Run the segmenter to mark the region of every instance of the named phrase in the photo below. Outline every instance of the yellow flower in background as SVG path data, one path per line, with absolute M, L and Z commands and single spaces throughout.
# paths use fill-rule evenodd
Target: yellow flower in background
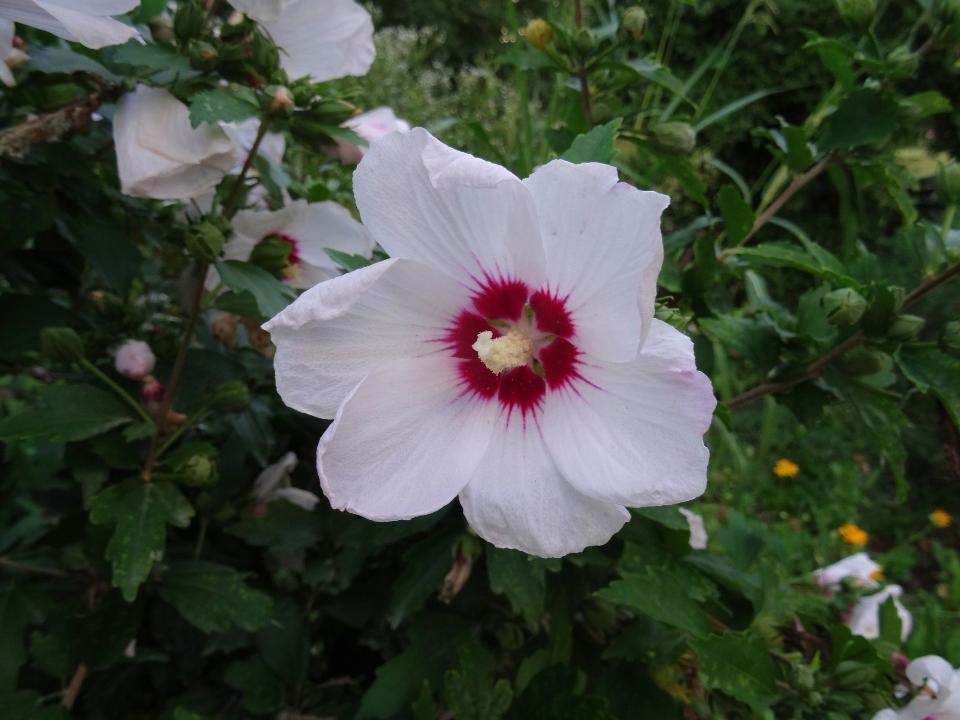
M 863 545 L 867 543 L 869 537 L 868 533 L 858 526 L 854 524 L 845 524 L 838 528 L 840 534 L 846 543 L 854 545 Z
M 930 514 L 929 519 L 934 526 L 941 529 L 949 527 L 952 523 L 952 516 L 947 512 L 942 509 L 936 509 Z
M 792 478 L 797 476 L 800 468 L 795 462 L 785 458 L 781 458 L 774 464 L 773 471 L 776 476 L 780 478 Z
M 869 578 L 874 581 L 879 582 L 884 579 L 882 568 L 878 568 L 869 573 Z

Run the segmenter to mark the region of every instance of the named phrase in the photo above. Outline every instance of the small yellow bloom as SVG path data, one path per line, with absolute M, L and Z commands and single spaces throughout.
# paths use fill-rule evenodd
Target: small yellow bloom
M 781 458 L 774 464 L 773 471 L 776 476 L 780 478 L 791 478 L 796 477 L 800 469 L 798 465 L 789 459 Z
M 867 543 L 869 537 L 868 533 L 858 526 L 854 524 L 845 524 L 838 528 L 838 530 L 844 541 L 852 545 L 863 545 Z
M 884 577 L 883 575 L 882 568 L 877 568 L 870 573 L 869 577 L 873 580 L 878 582 L 882 581 Z
M 526 39 L 533 47 L 542 50 L 548 46 L 552 38 L 553 30 L 549 23 L 544 20 L 536 17 L 529 22 L 524 31 L 524 35 Z
M 942 509 L 937 509 L 930 514 L 929 519 L 934 526 L 941 529 L 949 527 L 952 523 L 952 516 L 947 512 Z

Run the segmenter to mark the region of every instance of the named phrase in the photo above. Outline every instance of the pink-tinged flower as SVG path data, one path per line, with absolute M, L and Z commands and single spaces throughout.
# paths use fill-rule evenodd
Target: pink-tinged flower
M 960 720 L 960 670 L 953 668 L 949 662 L 940 657 L 931 655 L 917 658 L 907 666 L 906 674 L 911 683 L 920 690 L 907 706 L 898 710 L 887 709 L 875 715 L 873 720 Z
M 124 14 L 139 5 L 139 0 L 0 0 L 0 18 L 27 25 L 46 31 L 66 40 L 76 41 L 92 49 L 97 49 L 107 46 L 122 44 L 133 38 L 141 38 L 136 29 L 109 16 Z
M 316 83 L 346 76 L 361 76 L 367 73 L 375 57 L 372 20 L 368 12 L 354 0 L 231 0 L 232 5 L 261 23 L 281 50 L 280 63 L 292 80 L 310 76 Z
M 410 125 L 404 120 L 397 117 L 392 109 L 388 107 L 381 107 L 356 116 L 343 123 L 343 126 L 353 131 L 370 144 L 379 139 L 394 132 L 410 130 Z M 336 144 L 331 153 L 347 164 L 354 164 L 359 163 L 366 151 L 366 147 L 362 147 L 339 137 Z
M 166 90 L 139 85 L 134 92 L 124 95 L 119 102 L 114 118 L 114 137 L 122 191 L 129 195 L 159 199 L 182 200 L 200 196 L 213 190 L 224 176 L 238 161 L 237 147 L 220 127 L 204 123 L 196 128 L 191 127 L 188 108 Z
M 849 578 L 855 587 L 874 588 L 879 586 L 878 580 L 881 576 L 881 566 L 872 560 L 866 552 L 859 552 L 825 568 L 819 569 L 814 572 L 814 576 L 818 585 L 825 586 L 835 590 L 839 588 L 840 583 L 844 580 Z
M 257 503 L 264 505 L 272 500 L 282 499 L 309 511 L 313 510 L 320 499 L 314 494 L 291 486 L 290 475 L 298 463 L 296 455 L 292 452 L 288 452 L 281 459 L 265 468 L 260 474 L 254 483 L 253 496 Z
M 156 360 L 155 355 L 147 343 L 137 340 L 128 340 L 118 347 L 114 356 L 114 367 L 119 374 L 132 380 L 139 381 L 144 379 L 151 374 L 155 366 Z
M 16 82 L 12 71 L 25 63 L 30 58 L 18 45 L 18 39 L 15 34 L 15 26 L 13 22 L 0 19 L 0 82 L 9 87 L 13 87 Z
M 691 340 L 653 317 L 657 276 L 664 256 L 658 220 L 669 199 L 619 182 L 614 167 L 552 161 L 523 182 L 501 167 L 448 148 L 422 129 L 386 136 L 370 148 L 354 175 L 356 199 L 366 228 L 393 258 L 317 285 L 265 325 L 277 347 L 275 366 L 278 390 L 289 407 L 334 421 L 318 445 L 318 467 L 322 488 L 333 506 L 381 522 L 433 513 L 459 495 L 467 520 L 478 534 L 497 546 L 558 557 L 606 541 L 630 518 L 624 506 L 666 505 L 690 500 L 705 491 L 708 451 L 701 440 L 716 407 L 710 381 L 696 370 Z
M 284 281 L 292 287 L 304 289 L 339 275 L 338 267 L 326 252 L 327 248 L 345 253 L 370 258 L 374 244 L 365 229 L 343 206 L 331 201 L 308 204 L 305 200 L 288 201 L 286 206 L 277 211 L 250 210 L 238 212 L 233 221 L 234 234 L 224 247 L 224 257 L 228 259 L 245 261 L 249 259 L 258 245 L 266 240 L 279 240 L 290 245 L 288 264 L 283 271 Z M 207 284 L 214 287 L 218 281 L 216 272 L 211 271 Z
M 901 640 L 905 642 L 912 631 L 912 615 L 902 604 L 899 599 L 902 595 L 902 588 L 898 585 L 889 585 L 879 592 L 862 598 L 852 607 L 845 623 L 854 634 L 870 639 L 877 639 L 880 635 L 880 606 L 892 597 L 901 625 Z
M 692 549 L 706 549 L 708 542 L 708 535 L 706 531 L 704 521 L 702 516 L 685 508 L 681 507 L 677 508 L 687 521 L 689 530 L 689 544 Z

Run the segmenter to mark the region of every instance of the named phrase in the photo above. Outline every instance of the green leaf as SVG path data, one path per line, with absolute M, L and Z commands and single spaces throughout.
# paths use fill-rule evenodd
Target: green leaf
M 835 112 L 829 116 L 824 124 L 824 135 L 818 144 L 821 151 L 829 151 L 839 149 L 850 149 L 880 143 L 890 137 L 897 126 L 897 104 L 877 90 L 861 89 L 852 93 L 840 103 Z
M 684 83 L 674 75 L 664 66 L 646 59 L 634 59 L 623 63 L 624 66 L 649 82 L 659 85 L 685 100 L 690 101 L 685 95 Z
M 26 659 L 26 651 L 24 645 L 24 635 L 29 618 L 29 608 L 23 592 L 15 585 L 0 594 L 0 691 L 13 690 L 16 686 L 17 676 L 20 668 Z
M 125 404 L 110 392 L 93 386 L 78 384 L 74 385 L 51 385 L 46 387 L 35 406 L 12 416 L 0 420 L 0 440 L 23 440 L 53 442 L 70 442 L 84 440 L 106 432 L 121 425 L 131 422 L 132 418 Z
M 137 477 L 107 488 L 92 499 L 90 519 L 95 524 L 112 523 L 115 527 L 113 535 L 106 549 L 105 558 L 111 562 L 113 570 L 112 584 L 120 589 L 125 599 L 131 603 L 135 598 L 139 587 L 147 578 L 153 566 L 163 558 L 166 538 L 166 526 L 187 527 L 194 513 L 192 506 L 174 485 L 164 481 L 145 483 Z
M 698 655 L 700 678 L 705 687 L 721 691 L 747 704 L 757 713 L 763 713 L 777 697 L 775 671 L 765 640 L 745 633 L 727 632 L 721 635 L 714 635 L 691 641 L 691 646 Z
M 273 612 L 273 602 L 269 596 L 248 586 L 245 581 L 245 575 L 226 565 L 200 561 L 178 561 L 170 565 L 164 573 L 159 588 L 160 596 L 176 608 L 185 619 L 206 633 L 225 632 L 235 626 L 250 632 L 260 629 L 271 619 Z
M 359 255 L 355 255 L 347 253 L 330 248 L 324 248 L 324 252 L 340 267 L 349 272 L 368 266 L 374 261 Z
M 234 85 L 219 87 L 196 94 L 190 99 L 190 117 L 191 125 L 195 128 L 205 122 L 212 124 L 219 122 L 239 122 L 258 115 L 260 110 L 256 101 L 256 97 L 250 89 Z
M 392 586 L 386 614 L 386 618 L 391 627 L 397 627 L 403 619 L 423 606 L 431 595 L 438 592 L 452 563 L 453 538 L 448 534 L 441 533 L 428 536 L 411 546 L 404 554 L 404 570 Z
M 559 157 L 575 164 L 590 162 L 611 163 L 617 154 L 614 144 L 622 119 L 616 118 L 606 124 L 596 127 L 585 133 L 578 135 L 567 150 Z
M 304 611 L 291 597 L 285 597 L 276 605 L 273 620 L 259 630 L 256 636 L 256 645 L 264 661 L 275 674 L 289 684 L 295 686 L 304 680 L 308 665 L 311 645 L 310 630 Z
M 508 681 L 503 679 L 494 682 L 495 661 L 491 653 L 474 638 L 463 644 L 458 650 L 459 668 L 446 671 L 444 686 L 444 695 L 446 703 L 457 720 L 498 720 L 508 711 L 513 698 L 513 693 Z
M 807 251 L 785 243 L 765 243 L 751 247 L 741 247 L 728 250 L 730 254 L 754 260 L 763 264 L 781 267 L 788 267 L 802 271 L 829 281 L 839 286 L 859 288 L 860 284 L 855 279 L 831 266 Z
M 960 359 L 946 354 L 934 347 L 910 345 L 901 348 L 895 356 L 906 377 L 923 393 L 933 393 L 943 404 L 955 426 L 960 428 Z
M 895 645 L 899 645 L 901 641 L 901 621 L 892 595 L 886 599 L 881 605 L 879 609 L 879 633 L 880 639 Z
M 92 58 L 74 51 L 68 47 L 62 46 L 50 45 L 30 47 L 30 59 L 27 65 L 27 70 L 45 73 L 67 73 L 82 72 L 94 74 L 110 83 L 121 83 L 121 78 L 108 70 L 101 64 Z
M 704 636 L 710 632 L 711 626 L 699 604 L 691 599 L 688 588 L 679 575 L 667 568 L 649 567 L 642 572 L 625 573 L 621 579 L 596 592 L 596 596 L 614 603 L 628 607 L 665 624 L 691 632 L 694 636 Z
M 253 295 L 262 317 L 272 317 L 284 309 L 297 296 L 294 291 L 265 270 L 255 265 L 235 260 L 226 260 L 216 263 L 216 267 L 222 281 L 228 288 L 239 293 L 246 291 Z
M 283 500 L 278 500 L 267 504 L 265 513 L 259 514 L 246 514 L 237 522 L 227 527 L 225 533 L 241 538 L 251 545 L 269 548 L 276 552 L 299 552 L 321 541 L 323 527 L 316 514 Z
M 505 595 L 514 611 L 522 616 L 525 622 L 532 627 L 537 627 L 542 622 L 546 597 L 546 587 L 545 566 L 541 560 L 518 551 L 498 549 L 488 545 L 485 552 L 490 589 L 496 594 Z
M 723 344 L 726 349 L 740 353 L 753 367 L 766 370 L 776 361 L 779 351 L 779 342 L 774 328 L 770 320 L 764 316 L 756 317 L 737 317 L 729 315 L 723 315 L 717 318 L 704 318 L 699 322 L 707 335 Z
M 717 200 L 726 228 L 730 243 L 734 245 L 738 244 L 748 235 L 756 220 L 756 215 L 739 190 L 731 185 L 725 185 L 718 194 Z
M 280 708 L 284 699 L 284 685 L 270 671 L 260 657 L 252 657 L 247 659 L 233 662 L 224 673 L 224 683 L 241 692 L 241 705 L 251 713 L 259 715 L 272 714 Z
M 30 690 L 21 690 L 16 692 L 0 693 L 0 716 L 5 720 L 70 720 L 71 714 L 58 703 L 56 704 L 45 703 L 43 698 L 37 692 Z
M 756 91 L 738 99 L 733 101 L 702 119 L 693 127 L 698 133 L 706 128 L 764 98 L 779 93 L 784 92 L 785 88 L 775 88 Z
M 146 73 L 157 71 L 188 72 L 192 71 L 189 59 L 179 54 L 173 46 L 154 44 L 142 44 L 132 40 L 124 45 L 111 47 L 102 51 L 103 55 L 110 65 L 119 65 Z

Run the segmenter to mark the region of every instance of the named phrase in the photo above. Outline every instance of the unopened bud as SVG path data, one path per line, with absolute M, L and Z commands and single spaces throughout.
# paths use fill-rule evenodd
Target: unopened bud
M 186 43 L 204 33 L 206 22 L 206 12 L 197 0 L 182 1 L 178 3 L 173 26 L 175 36 L 182 43 Z
M 937 180 L 937 191 L 944 203 L 949 205 L 960 204 L 960 164 L 956 160 L 952 160 L 948 163 L 940 167 Z
M 193 67 L 203 70 L 213 68 L 219 59 L 219 55 L 215 46 L 209 42 L 198 40 L 193 40 L 189 42 L 188 53 Z
M 900 45 L 892 50 L 887 56 L 887 62 L 891 73 L 894 77 L 901 78 L 908 78 L 913 76 L 916 72 L 919 66 L 919 56 L 907 45 Z
M 176 39 L 174 28 L 174 24 L 168 16 L 161 15 L 150 21 L 150 29 L 154 40 L 159 43 L 173 43 Z
M 879 372 L 884 366 L 888 356 L 881 351 L 860 347 L 852 350 L 843 355 L 840 361 L 840 365 L 845 372 L 853 376 L 859 376 L 870 375 Z
M 128 340 L 117 349 L 114 358 L 114 367 L 119 374 L 129 379 L 137 381 L 143 380 L 153 371 L 156 361 L 156 357 L 148 344 L 142 341 L 134 340 Z
M 593 52 L 595 45 L 595 39 L 591 30 L 585 27 L 581 27 L 577 31 L 574 37 L 574 43 L 577 49 L 582 55 L 586 56 Z
M 278 235 L 272 235 L 260 241 L 254 248 L 249 258 L 249 262 L 258 266 L 277 276 L 281 276 L 283 272 L 290 264 L 290 257 L 294 247 L 291 242 Z
M 71 362 L 82 359 L 86 356 L 81 337 L 70 327 L 46 327 L 41 330 L 41 352 L 47 357 L 65 362 Z
M 215 461 L 206 455 L 200 455 L 192 456 L 180 469 L 179 472 L 181 480 L 185 485 L 192 487 L 210 487 L 216 484 L 217 478 L 217 467 Z
M 112 293 L 106 292 L 102 290 L 94 290 L 89 293 L 88 297 L 91 302 L 99 313 L 109 317 L 118 315 L 123 311 L 124 307 L 123 303 L 119 297 Z
M 238 341 L 237 333 L 238 317 L 230 313 L 220 312 L 214 318 L 211 323 L 211 330 L 214 338 L 226 347 L 233 350 L 236 346 Z
M 281 86 L 270 86 L 265 91 L 266 101 L 266 109 L 269 113 L 282 115 L 292 113 L 295 107 L 295 100 L 293 95 L 287 87 Z
M 141 396 L 145 403 L 158 403 L 163 399 L 165 388 L 155 377 L 149 375 L 143 379 L 143 383 L 141 387 Z
M 947 323 L 944 327 L 943 333 L 940 339 L 940 347 L 947 353 L 956 357 L 960 357 L 960 321 L 955 320 Z
M 697 134 L 694 128 L 688 123 L 679 121 L 671 121 L 656 125 L 652 129 L 654 140 L 662 149 L 672 152 L 685 154 L 692 152 L 696 145 Z
M 634 6 L 627 9 L 624 13 L 620 25 L 621 29 L 628 37 L 634 41 L 638 41 L 642 39 L 646 31 L 648 23 L 648 15 L 642 7 Z
M 537 49 L 543 49 L 547 47 L 552 40 L 553 32 L 551 25 L 546 21 L 540 18 L 535 18 L 528 23 L 523 33 L 525 38 L 530 45 Z
M 224 384 L 215 389 L 210 402 L 211 409 L 226 412 L 239 412 L 244 410 L 249 406 L 250 400 L 250 393 L 248 388 L 243 382 L 237 381 L 233 381 Z
M 222 252 L 225 241 L 224 233 L 216 223 L 208 220 L 194 225 L 189 228 L 186 238 L 186 245 L 189 252 L 197 259 L 207 262 L 213 262 L 217 260 Z
M 826 319 L 832 324 L 840 326 L 847 326 L 855 324 L 863 315 L 867 308 L 867 301 L 861 294 L 851 288 L 841 288 L 823 295 L 823 306 L 826 313 Z
M 871 23 L 875 15 L 877 8 L 877 0 L 837 0 L 837 7 L 842 17 L 852 25 L 860 29 L 865 30 Z
M 887 335 L 892 339 L 901 342 L 906 342 L 915 339 L 919 334 L 925 324 L 925 319 L 919 316 L 910 314 L 899 314 L 888 330 Z
M 267 79 L 271 78 L 280 66 L 280 55 L 275 43 L 268 37 L 258 30 L 254 34 L 249 48 L 251 60 L 258 71 Z

